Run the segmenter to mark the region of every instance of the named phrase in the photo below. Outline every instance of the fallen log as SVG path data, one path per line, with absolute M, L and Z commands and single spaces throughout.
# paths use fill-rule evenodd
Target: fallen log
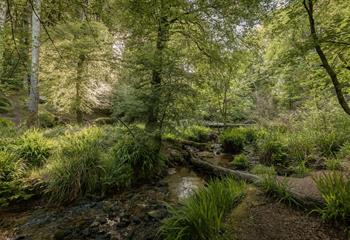
M 189 157 L 189 162 L 192 166 L 196 167 L 196 170 L 200 169 L 211 175 L 219 177 L 228 177 L 226 176 L 232 177 L 238 180 L 242 180 L 253 184 L 259 187 L 264 178 L 250 173 L 226 168 L 212 164 L 206 161 L 200 159 L 192 154 L 190 159 Z M 292 195 L 293 199 L 301 205 L 306 208 L 311 208 L 317 206 L 323 205 L 324 203 L 323 199 L 309 196 L 300 192 L 296 191 L 290 186 L 286 190 Z M 288 178 L 287 181 L 288 184 Z

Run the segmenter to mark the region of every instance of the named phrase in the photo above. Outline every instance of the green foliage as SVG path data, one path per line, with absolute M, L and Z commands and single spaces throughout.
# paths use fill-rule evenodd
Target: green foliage
M 238 128 L 234 128 L 226 130 L 220 135 L 220 139 L 223 145 L 224 149 L 225 152 L 234 153 L 240 153 L 244 148 L 245 144 L 249 143 L 253 143 L 256 139 L 256 133 L 254 129 L 252 128 L 246 128 L 240 127 Z
M 350 221 L 350 180 L 345 176 L 342 173 L 336 172 L 329 174 L 325 174 L 324 176 L 320 177 L 314 179 L 319 190 L 326 204 L 315 211 L 321 214 L 321 215 L 324 220 L 331 220 Z
M 104 170 L 101 174 L 101 183 L 103 191 L 104 192 L 108 192 L 110 189 L 121 188 L 127 187 L 131 185 L 133 178 L 133 170 L 130 164 L 123 162 L 118 161 L 118 159 L 115 159 L 113 155 L 113 151 L 109 151 L 108 153 L 109 154 L 104 156 L 102 163 L 102 167 Z
M 0 117 L 0 129 L 3 128 L 10 128 L 15 126 L 15 124 L 11 121 L 7 119 L 3 118 Z
M 122 162 L 128 164 L 130 164 L 134 172 L 135 178 L 147 178 L 151 177 L 160 170 L 161 170 L 165 163 L 165 159 L 159 152 L 158 146 L 154 144 L 152 139 L 143 133 L 136 136 L 124 135 L 124 139 L 123 139 L 116 144 L 114 148 L 113 154 L 117 162 Z
M 48 176 L 48 182 L 47 193 L 49 197 L 49 201 L 54 204 L 65 204 L 73 201 L 80 197 L 95 193 L 103 193 L 107 192 L 111 189 L 126 187 L 130 185 L 133 179 L 131 164 L 126 162 L 119 158 L 114 158 L 114 151 L 107 151 L 104 145 L 112 143 L 104 143 L 104 138 L 106 133 L 103 128 L 95 127 L 90 127 L 78 131 L 68 132 L 60 140 L 60 147 L 59 151 L 53 160 L 49 163 L 47 172 L 43 174 Z
M 325 160 L 325 163 L 327 170 L 341 170 L 342 166 L 341 164 L 341 160 L 337 158 L 329 158 Z
M 291 168 L 294 173 L 294 175 L 295 175 L 299 177 L 304 177 L 309 174 L 311 170 L 306 166 L 306 162 L 304 161 L 299 162 L 297 165 L 291 167 Z
M 164 240 L 175 240 L 173 239 L 183 240 L 194 239 L 192 240 L 222 239 L 223 221 L 225 214 L 239 202 L 244 195 L 246 187 L 244 183 L 236 181 L 232 179 L 226 179 L 224 180 L 216 180 L 208 184 L 206 188 L 200 190 L 192 196 L 185 200 L 180 208 L 169 207 L 170 217 L 165 219 L 160 229 L 160 234 Z
M 251 171 L 253 174 L 260 175 L 266 175 L 273 176 L 277 175 L 276 171 L 273 166 L 267 166 L 260 164 L 256 165 L 255 165 Z
M 92 127 L 85 129 L 80 132 L 66 135 L 61 139 L 61 148 L 59 153 L 53 161 L 48 165 L 48 175 L 49 177 L 47 191 L 51 203 L 60 204 L 71 202 L 79 197 L 96 191 L 99 185 L 99 174 L 102 170 L 101 159 L 101 152 L 100 141 L 101 133 L 100 129 Z
M 241 170 L 245 170 L 249 168 L 249 161 L 246 155 L 244 154 L 240 154 L 235 156 L 234 157 L 234 158 L 232 162 L 231 162 L 233 166 L 237 169 Z
M 350 160 L 350 142 L 348 142 L 342 146 L 338 154 L 338 157 L 344 159 Z
M 24 163 L 19 159 L 17 155 L 6 151 L 0 151 L 0 206 L 5 206 L 17 200 L 25 200 L 31 197 L 33 195 L 28 192 L 28 187 L 25 183 L 21 178 L 24 177 L 26 168 Z
M 37 130 L 28 130 L 23 134 L 15 144 L 14 149 L 19 156 L 21 158 L 27 162 L 29 166 L 39 166 L 43 164 L 45 160 L 47 160 L 51 153 L 52 148 L 52 144 L 49 140 L 44 137 L 42 133 Z
M 291 206 L 293 205 L 296 206 L 300 206 L 300 204 L 297 199 L 295 199 L 288 189 L 288 182 L 287 178 L 281 179 L 276 178 L 276 176 L 270 175 L 266 175 L 260 183 L 259 181 L 259 185 L 266 194 L 277 199 L 281 202 L 284 202 Z
M 208 142 L 210 139 L 211 129 L 209 128 L 197 125 L 192 125 L 188 127 L 187 127 L 182 134 L 184 137 L 186 139 L 197 142 Z
M 44 128 L 51 128 L 58 124 L 57 123 L 54 115 L 51 113 L 47 111 L 40 111 L 39 115 L 38 117 L 40 126 Z
M 257 151 L 259 158 L 260 162 L 267 165 L 272 165 L 286 167 L 288 164 L 287 160 L 288 154 L 286 146 L 284 144 L 280 134 L 272 133 L 263 138 L 258 140 L 257 143 Z

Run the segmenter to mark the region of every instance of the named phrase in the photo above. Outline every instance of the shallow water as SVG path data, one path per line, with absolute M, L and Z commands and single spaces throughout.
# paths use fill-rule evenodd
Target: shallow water
M 168 184 L 169 188 L 170 196 L 170 200 L 175 202 L 180 201 L 185 199 L 191 195 L 198 189 L 204 186 L 205 182 L 205 181 L 194 172 L 191 170 L 187 168 L 182 167 L 180 168 L 173 168 L 169 169 L 168 174 L 168 176 L 163 180 Z

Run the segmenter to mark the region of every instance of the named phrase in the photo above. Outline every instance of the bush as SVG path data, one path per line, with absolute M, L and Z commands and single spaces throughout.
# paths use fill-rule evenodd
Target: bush
M 319 190 L 325 202 L 324 206 L 316 210 L 321 215 L 324 220 L 331 220 L 350 221 L 350 180 L 342 174 L 335 172 L 331 174 L 325 174 L 324 176 L 320 177 L 314 179 Z
M 211 129 L 209 128 L 197 125 L 193 125 L 186 128 L 183 133 L 183 137 L 186 139 L 197 142 L 208 142 L 210 139 Z
M 113 153 L 116 162 L 120 162 L 130 164 L 133 170 L 135 178 L 147 178 L 151 177 L 164 166 L 165 159 L 159 152 L 158 146 L 154 146 L 152 138 L 151 140 L 147 135 L 138 134 L 135 138 L 129 135 L 125 135 L 123 140 L 120 141 L 115 145 Z
M 273 166 L 266 166 L 261 164 L 257 164 L 259 165 L 254 166 L 252 170 L 250 171 L 254 174 L 259 175 L 268 175 L 273 176 L 277 175 L 276 171 Z
M 170 217 L 164 220 L 160 229 L 160 234 L 162 239 L 169 240 L 177 239 L 180 240 L 186 240 L 190 239 L 195 240 L 205 240 L 209 239 L 213 240 L 221 238 L 223 227 L 223 219 L 226 213 L 240 201 L 244 195 L 246 187 L 244 183 L 236 181 L 232 179 L 221 180 L 216 180 L 210 183 L 209 183 L 207 187 L 200 190 L 194 195 L 184 201 L 182 206 L 177 209 L 169 206 Z
M 288 166 L 287 157 L 287 153 L 288 151 L 281 138 L 280 135 L 276 134 L 271 134 L 262 139 L 259 139 L 257 144 L 257 148 L 259 159 L 262 163 L 268 165 L 272 165 L 284 167 Z
M 222 144 L 225 152 L 230 153 L 236 154 L 241 152 L 244 148 L 245 144 L 254 142 L 256 139 L 256 134 L 254 129 L 250 128 L 245 128 L 241 127 L 239 128 L 235 128 L 226 130 L 221 134 L 220 139 Z
M 249 165 L 249 162 L 247 156 L 244 154 L 240 154 L 235 156 L 232 162 L 232 164 L 235 168 L 240 170 L 244 170 L 248 169 Z
M 15 143 L 15 150 L 19 157 L 26 161 L 30 166 L 38 166 L 42 165 L 45 160 L 49 157 L 51 153 L 52 145 L 49 140 L 44 137 L 42 133 L 37 130 L 29 130 L 24 133 L 22 137 Z
M 58 154 L 51 164 L 48 167 L 48 176 L 49 176 L 47 192 L 51 203 L 60 204 L 70 202 L 81 196 L 94 192 L 98 188 L 100 172 L 102 171 L 100 141 L 101 131 L 97 128 L 87 128 L 78 133 L 68 134 L 61 140 L 61 148 Z

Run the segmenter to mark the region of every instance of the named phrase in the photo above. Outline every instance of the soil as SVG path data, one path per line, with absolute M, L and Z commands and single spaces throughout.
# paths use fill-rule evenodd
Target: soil
M 239 240 L 325 240 L 349 240 L 350 236 L 343 228 L 323 223 L 318 216 L 313 216 L 302 211 L 290 207 L 282 203 L 278 202 L 266 197 L 262 192 L 253 187 L 251 187 L 248 192 L 247 196 L 229 215 L 226 225 L 234 239 Z

